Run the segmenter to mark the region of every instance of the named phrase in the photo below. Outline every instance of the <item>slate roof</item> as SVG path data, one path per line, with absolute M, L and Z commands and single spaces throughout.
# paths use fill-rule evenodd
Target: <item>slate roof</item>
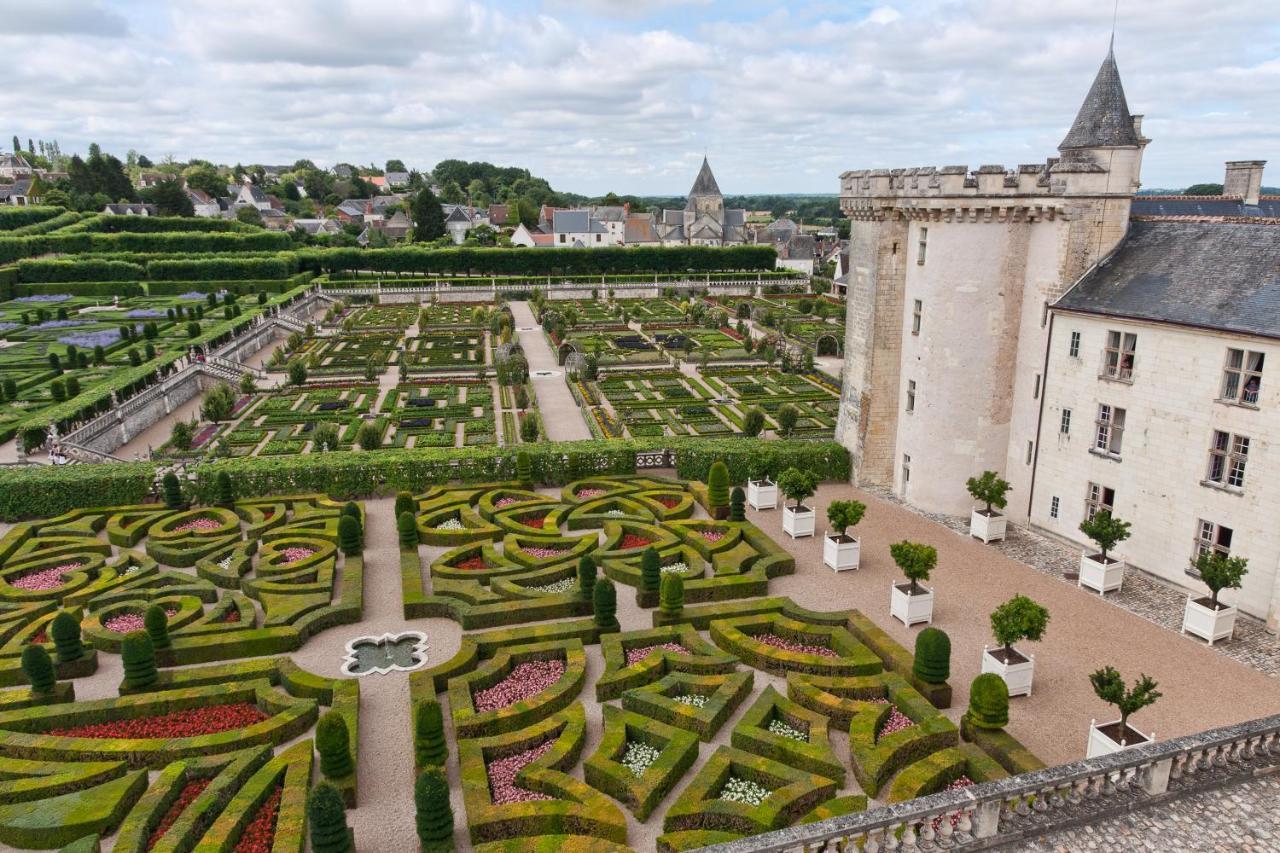
M 1060 145 L 1059 149 L 1135 146 L 1139 144 L 1128 107 L 1113 51 L 1109 50 L 1081 107 L 1069 132 Z
M 449 214 L 446 219 L 446 223 L 466 223 L 470 224 L 472 220 L 463 206 L 456 206 Z
M 689 197 L 702 196 L 720 196 L 721 192 L 709 166 L 707 158 L 705 156 L 699 172 L 689 193 Z
M 1204 222 L 1154 222 L 1132 221 L 1128 235 L 1114 254 L 1067 292 L 1053 307 L 1059 309 L 1280 338 L 1280 227 L 1265 224 Z
M 592 212 L 595 219 L 602 221 L 606 221 L 623 222 L 627 212 L 623 206 L 609 205 L 600 205 L 592 208 Z
M 1257 205 L 1245 205 L 1242 199 L 1216 196 L 1205 197 L 1191 196 L 1135 196 L 1131 206 L 1131 216 L 1185 216 L 1208 217 L 1255 217 L 1280 218 L 1280 197 L 1262 197 Z
M 588 233 L 590 229 L 590 213 L 585 210 L 555 210 L 553 218 L 554 233 Z

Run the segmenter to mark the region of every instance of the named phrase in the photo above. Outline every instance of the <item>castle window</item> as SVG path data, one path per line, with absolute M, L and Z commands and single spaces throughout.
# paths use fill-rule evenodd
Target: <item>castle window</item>
M 1096 424 L 1094 452 L 1117 458 L 1120 456 L 1126 413 L 1125 409 L 1113 407 L 1106 404 L 1100 404 Z
M 926 258 L 928 231 L 928 227 L 921 227 L 918 245 L 917 265 L 924 265 Z
M 1099 377 L 1132 383 L 1134 365 L 1136 354 L 1136 334 L 1112 330 L 1107 332 L 1107 342 L 1103 356 L 1103 363 Z
M 1097 512 L 1105 510 L 1110 513 L 1114 512 L 1114 503 L 1115 493 L 1113 489 L 1102 486 L 1097 483 L 1090 482 L 1087 487 L 1085 507 L 1085 519 L 1092 519 Z
M 1256 407 L 1258 403 L 1265 353 L 1228 348 L 1221 395 L 1221 400 Z
M 915 380 L 908 380 L 906 395 L 906 412 L 910 413 L 914 412 L 916 396 L 916 384 Z
M 902 459 L 902 483 L 904 491 L 910 479 L 910 474 L 911 458 L 909 454 L 903 454 Z
M 1070 431 L 1072 415 L 1072 410 L 1069 408 L 1063 408 L 1061 415 L 1060 426 L 1060 434 L 1065 435 L 1069 435 Z
M 1041 388 L 1041 375 L 1036 373 L 1034 380 L 1033 399 L 1039 400 Z
M 1225 557 L 1230 555 L 1233 533 L 1232 528 L 1201 519 L 1197 521 L 1196 537 L 1193 549 L 1193 562 L 1204 554 L 1217 553 Z
M 1060 500 L 1058 496 L 1052 496 L 1050 505 L 1049 514 L 1050 518 L 1055 519 L 1059 518 L 1060 504 Z
M 1222 431 L 1214 431 L 1210 452 L 1206 484 L 1242 490 L 1251 438 Z
M 1080 331 L 1072 331 L 1070 335 L 1069 348 L 1068 354 L 1070 358 L 1079 358 L 1081 335 Z
M 912 335 L 919 335 L 921 330 L 922 320 L 922 300 L 916 299 L 913 304 L 912 331 Z

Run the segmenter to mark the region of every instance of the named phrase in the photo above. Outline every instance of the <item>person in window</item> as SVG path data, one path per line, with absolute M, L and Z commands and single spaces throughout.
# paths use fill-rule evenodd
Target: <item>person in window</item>
M 1260 385 L 1260 381 L 1257 375 L 1249 378 L 1244 387 L 1243 394 L 1243 402 L 1253 404 L 1257 402 Z

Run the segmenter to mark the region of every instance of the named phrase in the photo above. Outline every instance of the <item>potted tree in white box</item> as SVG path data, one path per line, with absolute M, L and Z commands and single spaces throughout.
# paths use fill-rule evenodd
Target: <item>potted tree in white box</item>
M 783 530 L 794 538 L 814 535 L 816 514 L 814 510 L 803 505 L 803 500 L 816 494 L 817 478 L 812 472 L 801 471 L 795 468 L 788 468 L 779 479 L 779 487 L 786 496 L 795 502 L 795 507 L 783 507 Z
M 1021 695 L 1031 696 L 1034 668 L 1034 655 L 1025 654 L 1013 646 L 1021 640 L 1036 642 L 1042 638 L 1049 620 L 1048 610 L 1024 595 L 1016 595 L 992 611 L 990 618 L 993 635 L 1001 647 L 994 650 L 984 647 L 981 672 L 998 674 L 1005 682 L 1010 696 Z
M 985 509 L 971 509 L 970 535 L 987 543 L 1004 539 L 1006 534 L 1007 518 L 997 510 L 1007 506 L 1006 494 L 1011 488 L 1009 482 L 999 477 L 996 471 L 987 470 L 980 477 L 968 479 L 966 485 L 968 491 L 974 499 L 985 504 Z
M 937 551 L 933 546 L 905 541 L 890 545 L 891 556 L 908 579 L 907 583 L 895 582 L 891 584 L 891 616 L 898 619 L 909 627 L 915 624 L 931 622 L 934 602 L 934 591 L 922 586 L 919 582 L 929 579 L 932 570 L 936 567 Z
M 849 569 L 858 569 L 860 560 L 860 545 L 857 539 L 847 534 L 847 529 L 856 526 L 862 519 L 866 508 L 865 504 L 855 500 L 834 501 L 828 506 L 827 517 L 832 529 L 824 537 L 824 564 L 838 572 Z
M 747 503 L 757 510 L 773 509 L 777 507 L 778 501 L 778 485 L 765 474 L 760 477 L 748 480 L 747 487 Z
M 1100 725 L 1092 720 L 1086 758 L 1109 754 L 1154 741 L 1154 733 L 1147 735 L 1127 725 L 1127 721 L 1131 714 L 1154 703 L 1162 694 L 1156 690 L 1157 682 L 1143 674 L 1132 688 L 1127 688 L 1120 674 L 1110 665 L 1089 675 L 1095 694 L 1105 702 L 1116 706 L 1120 713 L 1120 719 Z
M 1181 633 L 1191 633 L 1204 639 L 1211 645 L 1217 640 L 1232 638 L 1238 610 L 1235 605 L 1228 605 L 1219 601 L 1219 592 L 1224 589 L 1239 589 L 1247 569 L 1247 559 L 1227 556 L 1216 552 L 1206 552 L 1197 557 L 1196 568 L 1202 581 L 1211 590 L 1211 595 L 1206 597 L 1188 596 Z
M 1099 547 L 1100 554 L 1082 554 L 1078 586 L 1091 588 L 1102 594 L 1121 589 L 1125 567 L 1125 561 L 1108 556 L 1108 551 L 1118 543 L 1128 538 L 1130 524 L 1114 517 L 1108 510 L 1100 510 L 1091 518 L 1081 523 L 1079 529 Z

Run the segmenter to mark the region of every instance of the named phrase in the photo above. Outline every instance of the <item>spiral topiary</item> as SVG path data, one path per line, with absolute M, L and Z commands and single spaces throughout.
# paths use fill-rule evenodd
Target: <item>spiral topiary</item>
M 355 770 L 350 751 L 349 732 L 345 718 L 338 712 L 331 710 L 323 715 L 318 722 L 316 730 L 316 747 L 319 754 L 321 771 L 325 777 L 332 779 L 340 779 L 348 776 Z
M 597 568 L 592 556 L 584 555 L 579 560 L 577 574 L 579 597 L 589 601 L 593 600 L 593 592 L 597 574 Z
M 641 561 L 640 591 L 648 593 L 658 592 L 661 584 L 661 559 L 657 549 L 648 546 L 642 554 Z
M 683 579 L 679 574 L 670 573 L 662 576 L 661 585 L 659 610 L 665 616 L 676 617 L 682 612 L 684 598 Z
M 231 479 L 228 473 L 224 471 L 217 474 L 216 481 L 217 503 L 222 506 L 229 507 L 234 503 L 234 492 Z
M 414 792 L 417 835 L 425 850 L 443 850 L 452 849 L 454 818 L 449 796 L 449 787 L 442 770 L 435 768 L 430 768 L 423 771 L 416 780 Z
M 735 486 L 731 493 L 730 504 L 729 521 L 742 522 L 746 521 L 745 504 L 746 498 L 744 490 L 740 486 Z
M 348 556 L 359 555 L 362 551 L 362 533 L 358 519 L 352 516 L 343 514 L 339 521 L 338 528 L 339 544 L 344 554 Z
M 707 497 L 708 507 L 714 517 L 723 517 L 722 510 L 729 506 L 729 476 L 727 466 L 721 461 L 717 461 L 709 468 Z
M 395 500 L 395 514 L 398 519 L 403 513 L 408 512 L 412 514 L 416 508 L 412 494 L 407 491 L 398 491 Z
M 426 699 L 417 703 L 415 717 L 415 762 L 419 767 L 442 766 L 446 763 L 448 753 L 443 724 L 442 710 L 439 702 L 434 699 Z
M 399 514 L 397 521 L 397 530 L 401 550 L 413 550 L 419 543 L 419 534 L 414 515 L 411 511 Z
M 54 643 L 58 663 L 67 663 L 79 660 L 84 656 L 84 649 L 81 637 L 81 629 L 79 621 L 70 613 L 62 610 L 51 622 L 50 633 Z
M 170 509 L 180 509 L 184 506 L 182 491 L 180 483 L 176 474 L 172 471 L 165 474 L 162 480 L 162 484 L 163 496 L 166 507 Z
M 593 595 L 594 624 L 603 632 L 620 631 L 620 625 L 616 617 L 616 590 L 612 581 L 607 576 L 597 580 L 594 586 Z
M 353 831 L 347 825 L 344 802 L 340 793 L 333 785 L 322 781 L 309 791 L 307 798 L 307 814 L 312 853 L 350 853 L 355 850 Z
M 354 516 L 358 522 L 362 521 L 362 515 L 359 504 L 354 501 L 347 501 L 344 505 L 340 514 Z
M 158 605 L 150 605 L 144 613 L 143 624 L 154 649 L 167 649 L 171 647 L 171 643 L 168 631 L 168 617 L 166 611 Z
M 137 690 L 148 689 L 155 685 L 158 679 L 154 650 L 150 637 L 144 631 L 135 631 L 126 635 L 122 642 L 121 654 L 124 671 L 124 683 L 128 688 Z
M 533 484 L 532 482 L 531 461 L 528 453 L 524 451 L 519 451 L 516 456 L 516 465 L 517 479 L 523 488 L 532 488 Z
M 984 673 L 975 678 L 971 686 L 969 706 L 966 717 L 974 727 L 986 729 L 1001 729 L 1008 724 L 1008 709 L 1009 697 L 1007 685 L 999 675 L 992 673 Z
M 950 674 L 950 657 L 951 647 L 948 635 L 940 629 L 929 627 L 919 633 L 916 638 L 913 672 L 916 677 L 928 684 L 941 684 L 946 682 Z
M 41 694 L 47 694 L 52 692 L 56 686 L 56 678 L 53 663 L 47 651 L 42 645 L 32 643 L 24 646 L 21 656 L 21 667 L 29 682 L 34 693 Z

